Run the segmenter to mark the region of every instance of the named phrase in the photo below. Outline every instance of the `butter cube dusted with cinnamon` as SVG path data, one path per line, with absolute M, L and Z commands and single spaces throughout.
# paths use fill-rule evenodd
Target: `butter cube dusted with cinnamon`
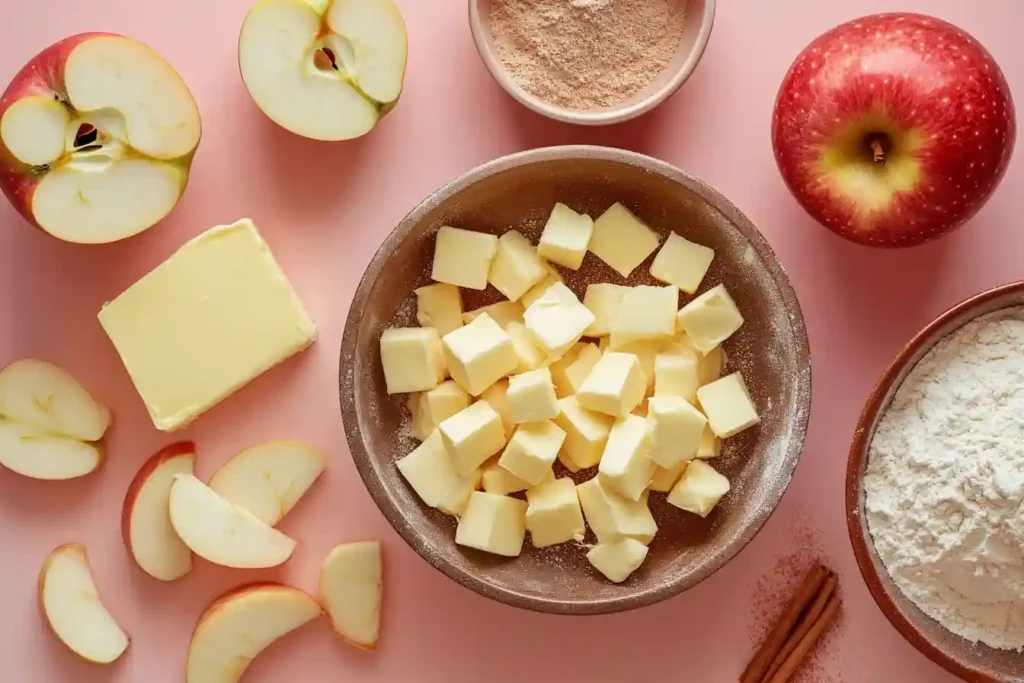
M 615 583 L 620 583 L 626 580 L 632 573 L 638 569 L 646 558 L 648 551 L 648 547 L 642 543 L 632 538 L 622 538 L 611 541 L 599 543 L 591 548 L 587 554 L 587 560 L 609 580 Z
M 477 491 L 470 494 L 468 503 L 458 523 L 455 540 L 457 544 L 498 555 L 513 557 L 520 555 L 525 535 L 525 519 L 527 503 L 519 499 Z
M 646 392 L 647 380 L 637 357 L 633 354 L 607 351 L 598 361 L 582 384 L 577 394 L 580 404 L 587 409 L 618 417 L 628 415 L 643 399 Z
M 554 285 L 563 281 L 561 275 L 554 267 L 545 262 L 546 275 L 543 279 L 520 298 L 519 303 L 525 308 L 530 306 Z
M 648 400 L 647 428 L 650 447 L 649 457 L 661 468 L 672 468 L 680 462 L 695 459 L 707 421 L 704 415 L 684 399 L 674 396 L 655 396 Z
M 679 296 L 677 287 L 671 285 L 664 287 L 639 286 L 629 289 L 624 295 L 621 303 L 609 324 L 612 346 L 617 347 L 629 342 L 641 340 L 669 340 L 675 335 Z
M 535 285 L 545 278 L 547 271 L 535 248 L 528 239 L 516 230 L 509 230 L 498 239 L 498 248 L 489 272 L 488 281 L 500 292 L 512 301 L 518 300 Z
M 504 329 L 508 327 L 511 322 L 516 322 L 523 323 L 524 307 L 522 303 L 514 301 L 502 301 L 489 305 L 462 313 L 462 319 L 464 324 L 468 324 L 472 322 L 481 315 L 486 314 L 492 318 L 496 323 Z
M 650 273 L 654 278 L 677 287 L 688 294 L 694 294 L 698 289 L 712 262 L 715 253 L 712 249 L 690 241 L 673 232 L 668 237 L 651 266 Z
M 522 323 L 515 321 L 510 321 L 504 328 L 512 341 L 518 361 L 515 373 L 521 373 L 540 368 L 546 361 L 546 354 L 538 345 L 534 337 Z
M 677 323 L 687 335 L 697 349 L 704 352 L 709 352 L 726 340 L 742 326 L 743 318 L 736 305 L 724 285 L 718 285 L 691 301 L 678 311 Z
M 650 544 L 659 529 L 648 506 L 648 494 L 644 492 L 639 501 L 632 501 L 604 488 L 597 476 L 587 481 L 577 485 L 577 492 L 586 521 L 600 542 L 609 541 L 625 537 L 633 538 L 645 544 Z
M 689 462 L 680 479 L 672 489 L 667 498 L 669 503 L 681 509 L 706 517 L 723 496 L 731 489 L 728 479 L 716 471 L 713 467 L 702 460 L 694 460 Z
M 450 333 L 443 338 L 444 355 L 452 379 L 472 396 L 478 396 L 490 386 L 516 369 L 519 361 L 510 336 L 485 313 L 463 327 Z
M 550 371 L 547 367 L 534 370 L 510 377 L 506 399 L 509 409 L 509 416 L 514 423 L 520 424 L 552 419 L 560 413 Z
M 413 417 L 413 435 L 422 441 L 433 432 L 442 421 L 471 405 L 471 397 L 453 381 L 448 380 L 429 391 L 409 396 L 408 405 Z
M 567 434 L 558 458 L 566 468 L 573 472 L 595 466 L 600 462 L 614 419 L 610 416 L 583 408 L 574 395 L 559 400 L 560 413 L 553 421 Z
M 615 203 L 594 222 L 593 233 L 588 250 L 626 279 L 632 272 L 658 248 L 660 237 L 621 203 Z
M 436 508 L 443 504 L 451 493 L 460 488 L 469 477 L 462 477 L 456 472 L 446 449 L 439 431 L 434 431 L 419 446 L 406 456 L 397 460 L 396 465 L 399 472 L 426 505 Z
M 501 495 L 506 495 L 523 491 L 532 487 L 530 483 L 514 475 L 498 464 L 497 460 L 492 459 L 481 468 L 482 474 L 482 487 L 485 492 Z M 553 469 L 549 468 L 545 471 L 540 484 L 555 480 Z
M 516 476 L 534 486 L 541 483 L 553 464 L 565 438 L 565 432 L 549 420 L 523 424 L 518 427 L 499 458 L 498 464 Z
M 538 254 L 549 261 L 577 271 L 582 263 L 593 233 L 593 221 L 589 215 L 579 214 L 562 203 L 556 203 L 545 225 L 538 246 Z
M 575 485 L 571 478 L 566 477 L 538 485 L 528 490 L 526 494 L 528 506 L 526 516 L 526 528 L 530 532 L 533 545 L 539 548 L 575 540 L 582 541 L 585 535 L 585 525 Z
M 715 435 L 721 438 L 727 438 L 759 423 L 760 419 L 741 374 L 736 372 L 713 382 L 698 389 L 698 399 L 710 426 Z
M 570 289 L 561 283 L 555 283 L 540 298 L 527 308 L 524 316 L 526 326 L 535 337 L 550 359 L 557 359 L 579 341 L 587 327 L 593 322 L 594 316 L 576 297 Z
M 382 363 L 388 394 L 409 393 L 430 390 L 439 385 L 446 377 L 446 364 L 440 336 L 435 328 L 390 328 L 383 331 L 380 342 L 380 350 Z
M 438 428 L 445 447 L 452 461 L 456 473 L 460 476 L 466 476 L 503 448 L 505 444 L 505 432 L 500 416 L 486 401 L 478 401 L 440 423 Z
M 649 458 L 650 444 L 647 431 L 647 423 L 644 418 L 634 415 L 627 415 L 615 423 L 610 431 L 607 443 L 598 468 L 599 477 L 603 487 L 614 491 L 631 500 L 638 501 L 650 483 L 656 468 L 655 462 Z
M 610 323 L 618 311 L 624 297 L 630 288 L 625 286 L 609 283 L 595 283 L 587 286 L 583 302 L 586 307 L 595 315 L 595 321 L 585 330 L 585 337 L 602 337 L 610 334 Z
M 442 283 L 437 283 L 415 289 L 417 301 L 417 321 L 421 327 L 434 327 L 442 337 L 452 331 L 463 326 L 463 305 L 459 288 L 453 285 Z
M 441 226 L 436 236 L 431 278 L 435 281 L 476 290 L 486 290 L 491 264 L 497 252 L 498 238 L 493 235 L 460 229 L 448 226 Z

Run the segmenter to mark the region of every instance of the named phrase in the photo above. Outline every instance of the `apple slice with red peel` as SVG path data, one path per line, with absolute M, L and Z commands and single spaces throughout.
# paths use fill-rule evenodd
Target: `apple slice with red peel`
M 169 499 L 169 511 L 172 526 L 179 537 L 196 554 L 213 563 L 234 568 L 267 568 L 282 564 L 289 559 L 296 545 L 295 541 L 264 523 L 247 511 L 230 503 L 192 475 L 179 474 L 174 476 Z
M 237 588 L 219 597 L 204 611 L 193 632 L 186 663 L 186 683 L 238 683 L 251 661 L 275 641 L 320 616 L 322 612 L 320 605 L 309 595 L 298 589 L 276 583 L 257 583 Z
M 149 228 L 170 213 L 185 189 L 193 156 L 201 136 L 201 118 L 191 93 L 174 69 L 150 48 L 133 39 L 112 34 L 88 33 L 71 36 L 49 47 L 30 61 L 15 77 L 0 99 L 0 186 L 17 210 L 29 221 L 60 240 L 84 243 L 107 243 L 128 237 Z
M 330 618 L 334 629 L 346 642 L 364 649 L 375 649 L 378 641 L 381 615 L 382 590 L 382 561 L 379 541 L 367 541 L 340 545 L 333 549 L 325 561 L 321 571 L 320 582 L 321 599 Z
M 0 415 L 34 429 L 83 441 L 97 441 L 102 438 L 111 421 L 110 411 L 100 404 L 70 375 L 59 367 L 41 360 L 27 358 L 10 363 L 0 371 Z
M 183 441 L 166 446 L 147 460 L 129 485 L 122 511 L 122 534 L 125 545 L 140 568 L 155 579 L 171 582 L 188 574 L 192 567 L 192 553 L 175 531 L 170 520 L 169 509 L 170 491 L 176 475 L 194 473 L 195 449 L 193 442 Z
M 93 663 L 108 664 L 119 658 L 129 646 L 129 639 L 103 604 L 94 581 L 85 548 L 80 544 L 58 546 L 45 560 L 39 575 L 39 603 L 43 616 L 53 633 L 80 658 Z
M 258 445 L 242 451 L 223 464 L 209 481 L 209 487 L 231 503 L 246 510 L 270 526 L 275 526 L 293 507 L 325 469 L 326 459 L 322 452 L 310 445 L 299 441 L 279 440 Z
M 82 477 L 98 469 L 103 461 L 104 452 L 101 444 L 83 442 L 72 438 L 51 434 L 5 418 L 0 418 L 0 465 L 29 478 L 44 480 L 64 480 Z
M 308 138 L 336 141 L 358 137 L 370 132 L 382 117 L 395 106 L 402 90 L 407 59 L 407 37 L 403 17 L 392 0 L 258 0 L 246 17 L 239 37 L 239 67 L 246 87 L 259 108 L 273 121 L 289 131 Z

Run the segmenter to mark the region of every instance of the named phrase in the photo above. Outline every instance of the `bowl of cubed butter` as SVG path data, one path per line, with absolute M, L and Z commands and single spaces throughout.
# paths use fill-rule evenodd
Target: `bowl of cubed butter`
M 743 214 L 712 188 L 664 162 L 628 151 L 590 146 L 563 146 L 514 154 L 480 166 L 430 195 L 387 238 L 366 269 L 348 315 L 340 356 L 340 394 L 345 430 L 355 464 L 375 502 L 398 533 L 429 563 L 467 588 L 513 606 L 562 614 L 608 613 L 652 604 L 692 587 L 725 565 L 756 535 L 781 499 L 800 457 L 810 410 L 810 352 L 801 310 L 788 278 L 765 239 Z

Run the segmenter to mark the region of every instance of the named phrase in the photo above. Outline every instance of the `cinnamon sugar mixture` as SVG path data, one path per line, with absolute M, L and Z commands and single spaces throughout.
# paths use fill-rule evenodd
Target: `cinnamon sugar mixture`
M 562 107 L 584 110 L 616 105 L 639 93 L 652 83 L 672 58 L 683 31 L 684 5 L 683 0 L 492 0 L 490 12 L 490 23 L 499 55 L 514 81 L 536 97 Z

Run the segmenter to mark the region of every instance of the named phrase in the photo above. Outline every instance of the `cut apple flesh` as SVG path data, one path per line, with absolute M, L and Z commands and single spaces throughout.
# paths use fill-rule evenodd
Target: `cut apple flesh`
M 5 418 L 0 418 L 0 465 L 26 477 L 44 480 L 65 480 L 83 476 L 96 470 L 102 462 L 102 446 L 67 437 L 54 435 Z
M 370 131 L 401 93 L 407 57 L 407 41 L 404 22 L 392 0 L 335 0 L 326 3 L 301 0 L 259 0 L 247 16 L 242 28 L 239 44 L 239 62 L 243 81 L 259 108 L 279 125 L 299 135 L 322 140 L 342 140 L 361 136 Z
M 115 661 L 128 647 L 130 641 L 102 603 L 93 579 L 85 549 L 80 544 L 58 547 L 46 560 L 40 572 L 39 589 L 41 607 L 45 618 L 56 636 L 79 656 L 90 662 L 105 664 Z
M 38 430 L 85 441 L 97 441 L 103 436 L 110 423 L 111 417 L 107 408 L 97 403 L 79 383 L 65 371 L 49 363 L 34 359 L 22 359 L 9 364 L 0 371 L 0 415 Z
M 30 166 L 42 166 L 54 163 L 62 156 L 65 150 L 65 132 L 71 119 L 71 114 L 65 106 L 51 97 L 36 95 L 16 102 L 6 111 L 0 122 L 0 136 L 11 154 L 18 160 Z
M 337 546 L 326 559 L 321 571 L 320 584 L 321 597 L 335 631 L 347 642 L 365 649 L 375 648 L 378 640 L 381 610 L 382 588 L 382 562 L 379 542 L 359 542 Z

